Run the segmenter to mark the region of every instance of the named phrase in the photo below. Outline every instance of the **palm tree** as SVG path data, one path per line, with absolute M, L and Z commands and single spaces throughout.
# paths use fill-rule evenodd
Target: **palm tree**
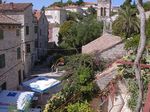
M 132 34 L 140 33 L 139 32 L 139 28 L 140 26 L 138 17 L 136 15 L 136 11 L 137 13 L 136 9 L 133 8 L 129 6 L 125 6 L 125 7 L 120 9 L 118 15 L 119 15 L 117 20 L 113 23 L 113 27 L 117 27 L 115 28 L 117 29 L 121 32 L 118 32 L 124 34 L 125 37 L 128 38 L 132 36 Z

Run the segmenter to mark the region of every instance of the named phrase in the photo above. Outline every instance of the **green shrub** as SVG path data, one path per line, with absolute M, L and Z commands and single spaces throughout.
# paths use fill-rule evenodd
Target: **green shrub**
M 93 112 L 93 111 L 90 107 L 88 103 L 86 102 L 81 103 L 77 102 L 78 103 L 68 105 L 67 108 L 67 112 Z

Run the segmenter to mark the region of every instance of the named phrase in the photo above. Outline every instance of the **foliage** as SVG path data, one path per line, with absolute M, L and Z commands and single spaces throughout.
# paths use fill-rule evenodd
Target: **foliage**
M 65 111 L 65 106 L 67 106 L 69 102 L 70 103 L 74 103 L 78 101 L 84 101 L 89 100 L 97 93 L 96 88 L 96 86 L 94 82 L 93 83 L 94 77 L 94 66 L 92 57 L 88 55 L 75 55 L 71 56 L 64 57 L 65 59 L 65 65 L 62 69 L 66 70 L 67 72 L 63 79 L 62 80 L 63 84 L 63 88 L 61 92 L 58 93 L 51 98 L 48 103 L 45 107 L 45 111 L 43 112 L 56 112 L 56 109 L 63 112 L 64 109 Z M 80 108 L 83 109 L 87 109 L 83 106 L 85 108 Z M 61 105 L 64 104 L 63 106 Z
M 76 4 L 80 6 L 80 5 L 84 5 L 84 1 L 83 0 L 80 0 L 76 1 Z
M 138 88 L 137 81 L 135 79 L 135 73 L 133 68 L 131 67 L 133 66 L 127 65 L 120 65 L 118 69 L 118 75 L 119 75 L 126 79 L 128 86 L 128 90 L 130 93 L 130 99 L 128 101 L 128 106 L 133 112 L 136 106 L 138 95 Z M 142 79 L 143 81 L 144 89 L 142 90 L 144 90 L 143 94 L 144 92 L 144 97 L 143 102 L 145 101 L 146 95 L 148 89 L 148 85 L 150 81 L 150 69 L 146 68 L 141 68 Z M 144 54 L 142 60 L 141 58 L 141 63 L 148 64 L 149 64 L 150 60 L 149 55 Z M 132 55 L 126 56 L 124 58 L 125 61 L 129 61 L 133 62 L 135 59 L 135 55 L 134 53 L 130 54 Z
M 150 16 L 146 22 L 146 35 L 148 38 L 149 40 L 150 36 Z
M 70 21 L 70 20 L 76 22 L 81 21 L 82 20 L 84 16 L 80 13 L 76 12 L 68 12 L 67 15 L 67 20 Z
M 60 33 L 63 38 L 66 34 L 67 36 L 67 34 L 72 26 L 73 26 L 74 22 L 75 21 L 70 20 L 69 21 L 65 21 L 63 25 L 61 25 L 59 33 Z
M 82 102 L 84 103 L 76 102 L 78 103 L 68 105 L 67 108 L 67 112 L 93 112 L 93 111 L 90 107 L 88 103 L 89 102 Z
M 122 37 L 127 38 L 131 37 L 131 36 L 139 33 L 139 29 L 140 23 L 139 25 L 139 20 L 136 15 L 136 11 L 137 12 L 135 8 L 133 8 L 130 6 L 124 6 L 124 8 L 122 8 L 119 10 L 119 14 L 118 18 L 114 21 L 113 26 L 113 33 L 116 35 L 118 35 Z
M 131 96 L 129 97 L 131 97 L 128 101 L 128 106 L 133 112 L 135 108 L 137 103 L 138 94 L 137 90 L 138 92 L 138 87 L 135 80 L 130 79 L 128 82 L 128 90 L 131 94 Z
M 81 6 L 79 5 L 84 5 L 84 1 L 83 0 L 79 0 L 75 2 L 74 2 L 71 0 L 67 0 L 67 2 L 63 2 L 62 0 L 59 2 L 55 2 L 51 5 L 49 7 L 55 6 L 60 7 L 62 7 L 70 5 L 76 5 Z
M 48 7 L 50 7 L 54 6 L 61 7 L 65 6 L 65 4 L 61 2 L 54 2 L 53 4 Z
M 68 0 L 67 3 L 69 5 L 73 4 L 72 0 Z
M 101 35 L 102 31 L 102 27 L 103 27 L 102 23 L 98 22 L 95 17 L 94 19 L 92 16 L 87 16 L 89 17 L 83 17 L 85 18 L 81 21 L 77 22 L 74 24 L 73 25 L 67 32 L 68 33 L 64 33 L 67 35 L 61 36 L 59 36 L 59 40 L 62 40 L 59 42 L 61 47 L 66 48 L 76 48 L 76 49 L 84 45 L 97 38 Z M 61 28 L 60 30 L 62 30 Z M 61 33 L 59 34 L 61 35 Z
M 138 47 L 139 42 L 140 38 L 140 36 L 138 35 L 133 35 L 133 36 L 127 39 L 126 38 L 125 47 L 127 50 L 133 49 L 131 50 L 136 50 Z
M 126 6 L 130 7 L 131 5 L 131 1 L 133 0 L 124 0 L 126 1 L 122 4 L 124 5 L 121 5 L 121 8 L 126 8 Z
M 133 51 L 137 50 L 139 42 L 140 36 L 139 34 L 134 34 L 136 35 L 132 35 L 130 38 L 126 39 L 125 44 L 125 48 L 128 50 L 135 50 Z M 149 47 L 150 43 L 150 17 L 146 22 L 146 31 L 147 41 L 146 43 Z
M 150 2 L 148 1 L 144 3 L 143 6 L 145 10 L 146 11 L 150 11 Z
M 96 15 L 97 12 L 96 9 L 91 6 L 92 7 L 89 7 L 87 11 L 88 13 L 88 14 L 92 15 Z

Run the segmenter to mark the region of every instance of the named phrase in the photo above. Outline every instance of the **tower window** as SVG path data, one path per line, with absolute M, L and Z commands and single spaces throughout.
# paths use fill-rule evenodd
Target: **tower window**
M 104 9 L 104 16 L 106 16 L 106 6 Z
M 103 8 L 101 6 L 101 16 L 103 16 Z

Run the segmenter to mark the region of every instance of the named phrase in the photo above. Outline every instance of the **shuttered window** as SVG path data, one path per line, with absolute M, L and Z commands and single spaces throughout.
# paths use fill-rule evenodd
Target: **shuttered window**
M 5 66 L 5 54 L 1 54 L 0 57 L 0 68 L 4 68 Z
M 17 49 L 17 59 L 20 59 L 21 57 L 21 51 L 20 47 L 18 48 Z
M 0 40 L 4 38 L 4 33 L 2 29 L 0 29 Z

